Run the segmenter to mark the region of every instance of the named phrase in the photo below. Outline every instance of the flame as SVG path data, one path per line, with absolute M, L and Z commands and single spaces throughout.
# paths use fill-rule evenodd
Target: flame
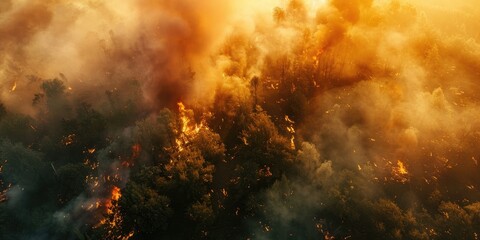
M 105 205 L 107 209 L 108 216 L 100 220 L 96 227 L 104 225 L 107 231 L 106 239 L 118 239 L 127 240 L 134 236 L 134 231 L 130 231 L 128 235 L 121 235 L 118 230 L 121 225 L 123 221 L 122 217 L 119 212 L 118 201 L 121 196 L 121 190 L 118 186 L 113 186 L 111 192 L 111 197 L 107 201 Z M 98 202 L 97 205 L 98 208 Z
M 127 240 L 132 237 L 134 236 L 134 231 L 131 231 L 128 235 L 123 237 L 122 240 Z
M 181 131 L 182 133 L 187 132 L 190 130 L 189 125 L 190 120 L 186 115 L 186 110 L 184 104 L 181 102 L 178 103 L 180 118 L 182 124 Z
M 118 205 L 117 201 L 120 199 L 121 195 L 120 190 L 121 189 L 114 185 L 111 191 L 111 196 L 109 200 L 108 198 L 105 204 L 107 211 L 106 211 L 108 215 L 113 215 L 112 219 L 105 218 L 100 221 L 100 224 L 106 224 L 110 225 L 108 227 L 112 228 L 118 225 L 118 224 L 121 220 L 117 210 L 116 209 Z
M 394 176 L 394 180 L 395 180 L 399 182 L 404 183 L 408 181 L 408 171 L 405 165 L 402 161 L 398 160 L 397 159 L 397 164 L 392 170 L 392 175 Z
M 10 91 L 10 92 L 14 92 L 16 90 L 17 86 L 17 82 L 15 81 Z
M 184 145 L 188 144 L 200 131 L 202 129 L 207 129 L 204 116 L 199 124 L 195 123 L 195 121 L 191 119 L 189 115 L 192 115 L 192 110 L 187 109 L 182 102 L 178 102 L 179 117 L 181 125 L 178 138 L 174 140 L 178 148 L 181 152 L 184 148 Z
M 292 124 L 295 123 L 294 121 L 290 119 L 288 115 L 285 115 L 285 121 Z
M 90 185 L 92 194 L 96 194 L 97 198 L 95 204 L 88 205 L 87 210 L 96 210 L 99 216 L 97 224 L 92 227 L 97 228 L 101 227 L 106 230 L 105 235 L 103 239 L 128 239 L 133 236 L 134 232 L 130 232 L 127 236 L 123 234 L 119 231 L 123 221 L 119 208 L 119 201 L 122 196 L 121 189 L 118 184 L 120 184 L 124 182 L 122 171 L 134 165 L 134 160 L 139 157 L 141 150 L 141 145 L 137 144 L 131 145 L 131 155 L 124 156 L 123 161 L 119 161 L 110 169 L 113 171 L 106 174 L 101 174 L 98 176 L 90 175 L 86 177 L 85 182 Z M 99 163 L 91 162 L 87 159 L 84 164 L 97 168 Z M 105 192 L 102 190 L 106 188 L 111 190 Z M 86 150 L 90 152 L 91 148 Z M 119 159 L 123 159 L 121 155 Z
M 397 162 L 397 166 L 398 172 L 399 174 L 404 175 L 408 174 L 408 172 L 403 162 L 399 160 Z
M 68 146 L 74 143 L 74 142 L 76 135 L 74 134 L 69 134 L 69 135 L 65 137 L 62 139 L 62 143 L 66 146 Z
M 287 124 L 287 129 L 286 127 L 287 132 L 291 134 L 290 143 L 290 148 L 293 150 L 297 149 L 296 148 L 294 140 L 295 140 L 295 131 L 296 133 L 294 126 L 295 122 L 294 121 L 290 119 L 288 115 L 285 115 L 285 120 Z
M 120 199 L 121 195 L 120 188 L 119 188 L 116 186 L 114 186 L 111 193 L 112 195 L 111 199 L 115 201 L 118 201 Z

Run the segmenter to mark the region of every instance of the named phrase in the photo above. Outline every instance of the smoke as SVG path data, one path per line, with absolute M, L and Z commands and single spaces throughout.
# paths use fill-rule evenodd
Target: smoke
M 361 221 L 369 222 L 356 214 L 376 215 L 375 205 L 387 204 L 382 198 L 393 198 L 401 208 L 421 212 L 431 194 L 438 189 L 444 193 L 443 199 L 450 201 L 478 201 L 478 195 L 465 190 L 475 181 L 475 170 L 468 170 L 468 166 L 477 169 L 475 161 L 478 151 L 470 146 L 478 130 L 478 100 L 474 92 L 478 71 L 473 70 L 479 63 L 471 58 L 478 55 L 479 44 L 471 37 L 471 31 L 457 32 L 451 36 L 448 26 L 437 25 L 437 19 L 429 7 L 397 2 L 347 1 L 331 1 L 329 5 L 320 7 L 315 17 L 309 17 L 300 1 L 293 1 L 284 9 L 275 9 L 274 17 L 278 24 L 268 30 L 262 29 L 255 38 L 264 40 L 258 44 L 262 56 L 278 63 L 288 59 L 282 69 L 273 69 L 267 61 L 259 71 L 264 79 L 274 78 L 300 85 L 300 81 L 290 80 L 288 74 L 277 74 L 282 71 L 292 71 L 304 81 L 319 80 L 320 93 L 308 103 L 306 118 L 297 129 L 303 142 L 299 151 L 300 176 L 284 178 L 265 191 L 263 196 L 266 206 L 261 219 L 250 223 L 254 236 L 264 239 L 308 238 L 319 234 L 341 237 L 349 237 L 353 233 L 334 224 L 346 225 L 361 228 Z M 399 191 L 404 195 L 391 195 L 392 182 L 402 184 L 418 184 L 419 186 Z M 454 172 L 462 172 L 463 177 L 455 181 L 448 177 L 452 168 Z M 286 40 L 285 48 L 279 49 L 267 43 Z M 314 65 L 305 72 L 314 76 L 302 75 L 303 66 Z M 357 236 L 374 236 L 363 233 L 352 232 Z M 462 185 L 463 190 L 453 190 L 455 185 Z M 399 235 L 404 237 L 411 233 L 406 232 Z M 312 156 L 305 159 L 305 152 Z
M 452 33 L 448 26 L 437 25 L 437 19 L 428 4 L 418 6 L 414 3 L 358 1 L 331 1 L 330 6 L 319 10 L 316 19 L 317 29 L 329 29 L 320 33 L 315 50 L 321 52 L 313 57 L 328 57 L 328 48 L 337 53 L 344 51 L 344 43 L 349 47 L 345 58 L 338 53 L 328 67 L 336 71 L 331 82 L 319 82 L 327 85 L 322 92 L 311 100 L 306 119 L 298 129 L 304 142 L 298 154 L 301 176 L 281 180 L 265 191 L 264 197 L 267 210 L 263 213 L 267 223 L 253 224 L 254 235 L 264 239 L 308 238 L 318 234 L 340 238 L 355 236 L 367 238 L 375 236 L 370 230 L 359 232 L 363 223 L 370 221 L 385 221 L 376 219 L 376 206 L 384 205 L 383 198 L 393 198 L 401 208 L 416 212 L 427 205 L 428 193 L 440 189 L 446 195 L 441 198 L 451 201 L 478 201 L 478 195 L 466 190 L 475 180 L 475 170 L 466 170 L 470 167 L 478 169 L 474 160 L 479 153 L 475 148 L 470 147 L 478 130 L 478 102 L 475 92 L 468 89 L 475 88 L 478 71 L 471 69 L 479 63 L 471 60 L 472 55 L 478 56 L 479 43 L 471 37 L 471 32 L 467 31 Z M 400 190 L 391 195 L 395 184 L 389 182 L 412 185 L 409 189 Z M 462 173 L 461 179 L 453 180 L 451 172 Z M 396 237 L 401 238 L 413 233 L 400 231 Z M 358 214 L 368 214 L 373 219 L 365 219 Z M 453 190 L 455 185 L 462 185 L 463 190 Z M 309 41 L 304 38 L 300 44 L 309 45 Z M 405 166 L 408 173 L 397 172 Z M 398 220 L 395 227 L 402 230 Z M 341 229 L 348 224 L 352 229 Z M 451 12 L 461 11 L 455 7 Z M 306 20 L 305 26 L 311 23 Z M 339 64 L 334 61 L 345 61 Z
M 253 215 L 243 217 L 249 236 L 264 239 L 313 238 L 320 236 L 342 238 L 414 238 L 448 236 L 450 228 L 442 232 L 430 230 L 449 225 L 440 213 L 451 211 L 472 213 L 476 202 L 480 201 L 478 167 L 479 152 L 476 144 L 480 133 L 478 83 L 480 75 L 479 16 L 474 0 L 451 1 L 349 0 L 229 1 L 155 0 L 69 1 L 4 0 L 0 2 L 0 154 L 3 168 L 2 183 L 15 183 L 4 194 L 8 200 L 5 212 L 11 214 L 17 211 L 22 226 L 31 226 L 31 231 L 17 229 L 18 236 L 45 238 L 76 238 L 79 233 L 87 231 L 85 223 L 103 218 L 98 213 L 85 211 L 90 205 L 110 201 L 112 186 L 124 187 L 129 180 L 129 167 L 134 163 L 163 165 L 165 152 L 175 146 L 174 114 L 162 108 L 177 109 L 178 101 L 194 107 L 196 120 L 220 135 L 233 162 L 214 169 L 228 169 L 218 175 L 228 180 L 234 161 L 249 114 L 260 112 L 268 113 L 281 134 L 291 137 L 290 147 L 296 158 L 290 164 L 293 173 L 260 169 L 265 175 L 281 172 L 271 184 L 254 193 L 263 208 Z M 52 184 L 66 196 L 47 196 L 34 203 L 33 198 Z M 47 217 L 44 225 L 28 220 L 27 208 L 35 209 L 36 218 Z M 60 226 L 59 232 L 51 232 L 51 226 Z M 57 177 L 66 180 L 64 184 L 57 183 Z M 285 129 L 283 119 L 288 119 L 289 126 Z M 109 176 L 118 176 L 111 180 L 101 180 Z
M 0 73 L 5 82 L 2 86 L 2 100 L 9 109 L 17 105 L 23 106 L 19 110 L 26 113 L 33 113 L 29 103 L 33 81 L 27 79 L 30 74 L 44 79 L 63 78 L 76 96 L 89 100 L 101 97 L 102 91 L 123 87 L 129 80 L 140 81 L 146 103 L 152 108 L 161 109 L 161 106 L 173 106 L 180 100 L 185 100 L 195 93 L 205 96 L 213 90 L 210 86 L 216 81 L 210 73 L 212 66 L 210 57 L 214 47 L 218 45 L 235 16 L 235 4 L 219 1 L 210 1 L 199 3 L 192 1 L 111 1 L 107 3 L 100 1 L 89 1 L 73 3 L 65 1 L 44 1 L 40 2 L 18 1 L 14 3 L 2 2 L 2 13 L 0 45 L 2 50 Z

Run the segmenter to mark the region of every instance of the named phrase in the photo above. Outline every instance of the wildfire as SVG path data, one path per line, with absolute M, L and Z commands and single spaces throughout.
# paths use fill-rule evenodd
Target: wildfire
M 202 129 L 206 129 L 205 118 L 203 118 L 199 124 L 196 123 L 191 119 L 193 115 L 193 110 L 187 109 L 183 103 L 179 101 L 178 105 L 179 117 L 181 125 L 180 131 L 177 139 L 175 139 L 176 144 L 179 150 L 182 151 L 185 145 L 189 143 L 199 132 Z
M 120 188 L 119 188 L 116 186 L 114 186 L 111 193 L 112 195 L 111 199 L 115 201 L 118 201 L 120 199 L 121 195 Z
M 294 121 L 290 119 L 288 115 L 285 115 L 285 120 L 287 124 L 287 129 L 286 127 L 287 132 L 291 134 L 290 142 L 290 146 L 292 150 L 295 150 L 296 148 L 294 140 L 295 140 L 295 134 Z
M 186 109 L 183 103 L 181 102 L 178 103 L 180 118 L 182 125 L 181 131 L 183 132 L 187 132 L 189 129 L 189 124 L 190 120 L 186 115 Z
M 115 214 L 114 209 L 117 205 L 117 201 L 120 199 L 121 195 L 120 188 L 114 185 L 111 191 L 111 196 L 109 200 L 108 198 L 105 204 L 105 205 L 107 209 L 107 214 Z M 117 224 L 115 223 L 111 223 L 115 225 Z M 115 218 L 114 221 L 116 221 Z
M 398 160 L 397 163 L 397 165 L 392 169 L 392 173 L 395 179 L 396 180 L 402 183 L 404 183 L 408 181 L 408 171 L 405 165 L 402 161 Z
M 69 135 L 63 138 L 62 140 L 62 144 L 65 144 L 63 145 L 68 146 L 74 143 L 76 135 L 74 134 L 69 134 Z
M 408 172 L 404 164 L 404 163 L 399 160 L 397 162 L 397 166 L 398 172 L 399 174 L 404 175 L 408 174 Z
M 124 236 L 119 233 L 119 226 L 122 224 L 123 220 L 120 214 L 118 206 L 118 201 L 121 196 L 121 190 L 118 186 L 113 186 L 110 197 L 107 201 L 105 205 L 107 209 L 107 216 L 101 220 L 97 226 L 104 225 L 107 230 L 107 234 L 106 239 L 118 239 L 127 240 L 135 235 L 133 230 L 127 235 Z
M 119 160 L 114 165 L 110 166 L 111 171 L 97 176 L 86 176 L 86 182 L 90 184 L 92 193 L 97 192 L 98 201 L 86 207 L 87 210 L 93 209 L 97 209 L 100 217 L 94 228 L 98 228 L 100 227 L 106 230 L 104 239 L 119 239 L 126 240 L 134 236 L 134 231 L 133 231 L 126 235 L 120 231 L 123 221 L 122 215 L 120 214 L 119 201 L 122 196 L 120 185 L 126 181 L 122 178 L 124 171 L 135 165 L 134 164 L 136 159 L 140 156 L 142 149 L 140 144 L 137 143 L 132 145 L 130 149 L 131 151 L 130 155 L 119 156 Z M 95 149 L 87 149 L 88 153 L 94 153 Z M 86 161 L 86 165 L 91 162 Z

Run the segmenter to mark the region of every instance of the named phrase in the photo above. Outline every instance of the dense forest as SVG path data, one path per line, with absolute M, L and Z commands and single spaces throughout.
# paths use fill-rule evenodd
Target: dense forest
M 18 1 L 5 0 L 0 3 L 0 239 L 290 239 L 478 239 L 480 232 L 480 117 L 480 37 L 478 33 L 480 14 L 473 1 L 426 1 L 422 4 L 399 0 L 259 1 L 229 2 L 181 0 L 110 1 Z

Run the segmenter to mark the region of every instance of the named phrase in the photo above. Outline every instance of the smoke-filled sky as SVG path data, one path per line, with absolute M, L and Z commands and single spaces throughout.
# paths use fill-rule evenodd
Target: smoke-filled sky
M 206 0 L 80 0 L 0 0 L 0 124 L 1 220 L 18 211 L 15 229 L 0 228 L 1 239 L 148 239 L 153 237 L 223 239 L 227 237 L 239 239 L 477 239 L 480 227 L 480 151 L 477 144 L 480 139 L 480 12 L 476 0 L 254 0 L 236 1 Z M 40 183 L 25 177 L 38 171 Z M 43 191 L 52 195 L 38 201 L 34 198 Z M 183 234 L 175 226 L 194 226 Z M 36 214 L 33 220 L 24 212 L 28 209 Z M 71 180 L 71 185 L 61 183 L 61 177 Z M 52 231 L 62 225 L 62 231 Z M 464 231 L 454 226 L 466 226 Z
M 5 0 L 0 5 L 1 21 L 0 36 L 1 56 L 2 100 L 9 106 L 14 106 L 23 112 L 31 111 L 27 103 L 18 104 L 32 88 L 24 76 L 33 75 L 46 78 L 58 77 L 61 72 L 68 81 L 68 85 L 76 92 L 82 93 L 92 88 L 108 88 L 120 83 L 121 79 L 132 78 L 139 79 L 147 101 L 153 105 L 170 104 L 191 95 L 204 99 L 213 94 L 202 94 L 215 91 L 213 85 L 223 81 L 222 74 L 226 65 L 243 63 L 241 59 L 224 59 L 219 52 L 219 46 L 224 43 L 227 34 L 242 32 L 251 38 L 259 54 L 242 74 L 247 75 L 260 74 L 264 56 L 288 51 L 296 41 L 301 41 L 298 36 L 300 28 L 309 27 L 316 36 L 319 45 L 313 47 L 324 48 L 331 44 L 339 44 L 346 35 L 356 44 L 357 51 L 364 51 L 357 57 L 365 60 L 368 48 L 375 48 L 375 54 L 385 54 L 384 58 L 398 58 L 394 52 L 381 52 L 377 43 L 385 38 L 385 45 L 401 44 L 403 40 L 419 37 L 413 28 L 421 24 L 431 24 L 432 28 L 450 37 L 456 35 L 478 40 L 478 12 L 473 1 L 433 1 L 411 2 L 412 12 L 393 16 L 393 12 L 385 7 L 390 1 L 335 1 L 313 0 L 302 3 L 302 9 L 295 13 L 303 18 L 293 27 L 293 23 L 280 27 L 272 22 L 272 13 L 275 6 L 287 6 L 289 1 L 203 1 L 199 3 L 192 1 L 69 1 L 17 1 Z M 382 29 L 371 25 L 381 19 L 387 21 L 390 29 Z M 191 72 L 195 72 L 195 82 L 188 81 Z M 10 90 L 16 85 L 16 93 Z M 407 4 L 398 0 L 397 4 Z

